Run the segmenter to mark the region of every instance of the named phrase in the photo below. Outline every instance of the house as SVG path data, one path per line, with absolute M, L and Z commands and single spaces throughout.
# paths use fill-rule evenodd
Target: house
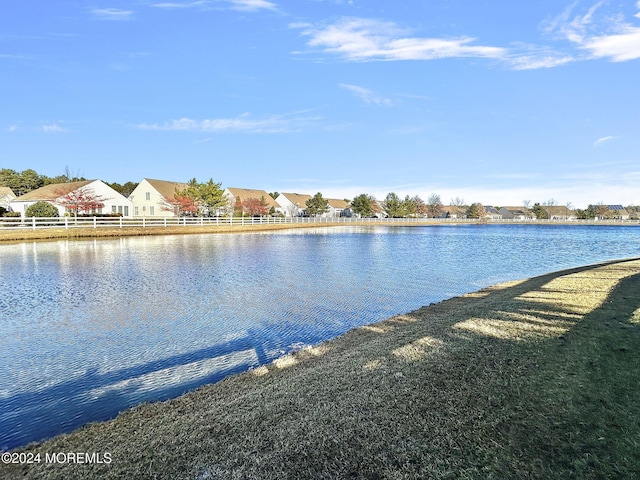
M 266 191 L 262 190 L 235 188 L 225 188 L 225 196 L 229 199 L 229 203 L 232 211 L 236 211 L 236 206 L 239 201 L 242 205 L 242 214 L 255 215 L 258 213 L 250 211 L 252 210 L 250 203 L 255 201 L 260 202 L 262 208 L 266 209 L 267 214 L 272 208 L 276 211 L 280 211 L 282 207 L 279 203 L 270 196 Z
M 60 216 L 70 213 L 87 214 L 119 214 L 125 217 L 131 217 L 132 209 L 131 201 L 100 180 L 80 181 L 47 185 L 18 197 L 9 204 L 14 211 L 20 212 L 24 219 L 27 208 L 40 201 L 48 202 L 57 208 Z
M 501 213 L 495 207 L 491 206 L 484 206 L 485 212 L 484 218 L 488 220 L 502 220 L 503 217 Z
M 629 212 L 621 205 L 604 205 L 607 209 L 606 218 L 612 219 L 629 220 L 630 216 Z
M 277 210 L 287 217 L 305 216 L 306 208 L 306 201 L 312 199 L 311 195 L 295 193 L 281 193 L 275 200 L 280 206 Z
M 128 197 L 132 204 L 134 217 L 174 217 L 179 215 L 179 213 L 171 202 L 175 196 L 177 192 L 184 190 L 189 186 L 185 183 L 144 178 Z
M 343 211 L 348 208 L 350 204 L 347 201 L 338 199 L 327 199 L 329 211 L 324 216 L 331 217 L 340 217 Z
M 10 203 L 17 198 L 13 191 L 8 187 L 0 187 L 0 208 L 3 208 L 8 211 L 10 210 Z
M 465 218 L 466 216 L 465 207 L 451 205 L 449 206 L 442 206 L 441 211 L 440 218 L 448 218 L 452 219 Z
M 574 212 L 565 206 L 542 206 L 542 209 L 546 212 L 548 219 L 552 220 L 567 221 L 571 221 L 576 220 L 577 217 Z
M 525 220 L 530 220 L 535 218 L 528 208 L 524 207 L 517 206 L 515 207 L 501 207 L 498 212 L 501 214 L 503 219 L 524 221 Z

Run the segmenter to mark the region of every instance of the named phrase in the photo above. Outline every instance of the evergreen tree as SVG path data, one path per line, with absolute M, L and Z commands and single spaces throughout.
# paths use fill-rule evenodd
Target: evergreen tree
M 363 193 L 363 194 L 356 196 L 350 203 L 351 207 L 356 214 L 362 217 L 369 217 L 373 216 L 374 212 L 373 204 L 375 200 L 371 196 Z
M 306 213 L 311 216 L 321 215 L 329 211 L 329 207 L 328 200 L 324 199 L 321 193 L 319 192 L 310 199 L 305 202 L 306 208 Z

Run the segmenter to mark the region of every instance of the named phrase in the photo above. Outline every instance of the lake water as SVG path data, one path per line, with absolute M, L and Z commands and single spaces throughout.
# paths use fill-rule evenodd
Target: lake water
M 350 329 L 496 283 L 605 260 L 640 256 L 640 227 L 518 225 L 449 225 L 428 227 L 347 227 L 245 234 L 136 237 L 112 240 L 62 241 L 0 245 L 0 449 L 8 449 L 76 428 L 88 422 L 113 418 L 119 411 L 142 402 L 170 398 L 196 387 L 270 361 L 293 350 L 339 335 Z

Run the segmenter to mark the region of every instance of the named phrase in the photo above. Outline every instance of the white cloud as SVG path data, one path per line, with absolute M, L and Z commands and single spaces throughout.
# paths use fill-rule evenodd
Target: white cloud
M 344 89 L 348 90 L 354 94 L 363 101 L 368 104 L 373 104 L 379 106 L 392 106 L 393 102 L 389 99 L 377 96 L 373 91 L 360 86 L 347 84 L 340 84 L 339 86 Z
M 397 27 L 394 23 L 362 18 L 344 18 L 333 24 L 325 26 L 315 26 L 308 24 L 291 24 L 290 28 L 301 28 L 302 35 L 309 37 L 307 46 L 319 48 L 326 52 L 338 55 L 349 61 L 358 61 L 429 60 L 460 57 L 503 58 L 507 52 L 505 48 L 477 45 L 473 45 L 475 39 L 471 37 L 445 38 L 427 38 L 411 36 L 409 31 Z
M 141 124 L 136 127 L 143 130 L 174 131 L 215 132 L 217 133 L 232 132 L 259 133 L 282 133 L 300 130 L 304 126 L 315 121 L 319 120 L 319 117 L 307 116 L 303 116 L 298 112 L 290 114 L 274 115 L 259 119 L 251 118 L 250 114 L 244 114 L 238 117 L 232 118 L 225 118 L 197 120 L 186 117 L 162 124 Z
M 45 133 L 65 133 L 69 132 L 69 130 L 60 126 L 59 124 L 56 123 L 52 124 L 46 124 L 41 126 L 39 129 Z
M 152 6 L 158 8 L 171 9 L 202 8 L 208 7 L 214 9 L 214 5 L 225 4 L 229 9 L 250 12 L 261 10 L 276 10 L 278 6 L 274 3 L 266 0 L 196 0 L 198 1 L 184 2 L 162 2 L 153 4 Z
M 597 11 L 603 6 L 604 2 L 600 1 L 588 9 L 586 13 L 576 15 L 571 19 L 571 15 L 576 6 L 575 2 L 546 26 L 545 32 L 557 34 L 575 44 L 580 49 L 589 53 L 589 58 L 606 58 L 616 62 L 628 61 L 640 58 L 640 27 L 627 23 L 622 15 L 610 15 L 596 18 Z M 640 2 L 636 2 L 636 8 L 640 9 Z M 634 16 L 640 19 L 640 12 Z
M 124 10 L 113 8 L 106 8 L 100 9 L 96 8 L 89 11 L 98 18 L 102 20 L 107 20 L 118 21 L 129 20 L 133 18 L 134 12 L 129 10 Z
M 225 0 L 230 3 L 232 9 L 243 11 L 255 11 L 263 9 L 272 10 L 276 10 L 276 4 L 265 0 Z
M 157 3 L 152 5 L 153 7 L 170 9 L 189 8 L 197 7 L 207 5 L 207 1 L 201 0 L 203 1 L 185 2 L 187 3 L 169 2 Z
M 618 137 L 612 136 L 606 136 L 601 138 L 600 138 L 594 142 L 593 146 L 596 147 L 600 146 L 604 144 L 608 143 L 617 138 Z

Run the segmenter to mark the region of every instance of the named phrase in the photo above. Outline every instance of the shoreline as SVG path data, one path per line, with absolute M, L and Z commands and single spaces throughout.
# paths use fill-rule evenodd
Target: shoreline
M 34 230 L 28 227 L 20 229 L 4 229 L 0 227 L 0 245 L 5 244 L 37 240 L 69 240 L 95 238 L 110 238 L 144 236 L 195 234 L 217 234 L 273 231 L 304 228 L 386 226 L 390 227 L 423 227 L 469 225 L 483 226 L 488 225 L 521 225 L 560 226 L 611 226 L 640 227 L 640 221 L 617 221 L 603 221 L 587 223 L 563 221 L 551 222 L 509 222 L 501 221 L 473 222 L 462 220 L 442 221 L 424 221 L 412 222 L 370 222 L 362 223 L 340 222 L 302 223 L 278 224 L 258 224 L 207 226 L 173 226 L 133 227 L 63 228 L 40 228 Z
M 46 464 L 0 465 L 0 478 L 266 478 L 488 478 L 492 477 L 563 478 L 571 475 L 622 479 L 640 471 L 640 459 L 634 446 L 640 438 L 640 404 L 637 400 L 637 380 L 640 370 L 640 258 L 585 266 L 489 287 L 357 329 L 312 348 L 307 348 L 261 367 L 200 388 L 169 401 L 144 404 L 121 413 L 116 419 L 88 426 L 15 451 L 37 453 L 76 452 L 110 453 L 109 464 Z

